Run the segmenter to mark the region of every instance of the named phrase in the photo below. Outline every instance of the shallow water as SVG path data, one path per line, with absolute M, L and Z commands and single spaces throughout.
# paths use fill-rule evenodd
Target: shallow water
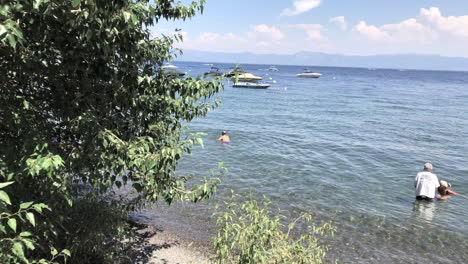
M 333 248 L 329 257 L 344 263 L 468 263 L 468 199 L 453 197 L 446 201 L 431 204 L 414 202 L 413 180 L 424 162 L 433 162 L 438 177 L 452 183 L 452 188 L 459 193 L 468 194 L 468 162 L 468 72 L 408 71 L 316 67 L 312 69 L 324 75 L 319 79 L 296 78 L 304 67 L 294 66 L 278 66 L 279 72 L 266 71 L 269 65 L 244 65 L 246 70 L 274 84 L 267 90 L 232 88 L 228 83 L 220 96 L 224 105 L 209 113 L 206 118 L 196 120 L 190 124 L 191 130 L 206 133 L 204 148 L 196 147 L 192 155 L 183 158 L 178 172 L 205 175 L 221 161 L 230 170 L 222 179 L 217 199 L 225 198 L 230 188 L 237 192 L 254 191 L 258 196 L 265 195 L 279 207 L 294 212 L 311 212 L 319 219 L 332 220 L 338 229 L 335 237 L 329 241 Z M 201 204 L 195 207 L 183 208 L 185 216 L 207 221 L 211 218 L 205 209 L 208 205 Z M 179 68 L 192 74 L 200 74 L 210 69 L 200 63 L 178 63 Z M 228 130 L 233 143 L 226 146 L 214 141 L 222 130 Z M 233 65 L 217 64 L 224 72 Z

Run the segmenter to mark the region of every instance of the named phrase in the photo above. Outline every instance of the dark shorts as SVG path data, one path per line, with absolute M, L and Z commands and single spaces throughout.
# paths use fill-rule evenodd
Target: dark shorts
M 416 200 L 422 200 L 430 202 L 432 202 L 436 201 L 436 198 L 431 198 L 424 196 L 416 196 Z

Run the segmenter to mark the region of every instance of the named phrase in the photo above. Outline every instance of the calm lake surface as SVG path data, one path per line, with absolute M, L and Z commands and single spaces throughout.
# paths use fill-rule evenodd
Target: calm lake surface
M 294 75 L 303 71 L 304 66 L 278 66 L 279 72 L 267 72 L 269 65 L 243 65 L 247 71 L 264 78 L 265 82 L 272 82 L 272 86 L 266 90 L 234 88 L 228 82 L 219 96 L 224 104 L 203 118 L 190 123 L 190 130 L 205 133 L 205 148 L 195 147 L 192 156 L 183 157 L 178 173 L 193 173 L 204 175 L 223 161 L 229 172 L 223 176 L 218 195 L 212 201 L 194 206 L 178 205 L 176 210 L 193 225 L 212 224 L 209 207 L 215 202 L 227 197 L 230 189 L 240 193 L 252 191 L 257 196 L 266 196 L 277 206 L 293 213 L 310 212 L 319 220 L 331 220 L 337 228 L 336 236 L 329 241 L 332 247 L 328 260 L 337 260 L 341 263 L 468 263 L 468 199 L 457 197 L 434 203 L 414 203 L 414 178 L 425 162 L 433 162 L 438 177 L 451 183 L 455 191 L 468 196 L 468 72 L 452 72 L 316 67 L 308 68 L 324 75 L 319 79 L 298 78 Z M 179 69 L 190 74 L 201 74 L 209 70 L 209 66 L 201 63 L 188 63 L 178 62 Z M 222 130 L 228 130 L 232 141 L 230 145 L 223 145 L 213 140 L 219 136 Z M 234 64 L 216 64 L 223 71 L 228 71 Z M 148 220 L 153 217 L 151 210 L 142 213 Z

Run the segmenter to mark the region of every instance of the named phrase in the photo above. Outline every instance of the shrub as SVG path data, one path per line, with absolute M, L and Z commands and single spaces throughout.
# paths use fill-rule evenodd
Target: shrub
M 217 222 L 219 229 L 217 236 L 214 238 L 213 247 L 215 251 L 214 260 L 220 264 L 229 263 L 254 263 L 258 264 L 267 263 L 322 263 L 327 251 L 327 247 L 321 244 L 319 238 L 325 235 L 333 235 L 334 231 L 334 227 L 329 223 L 324 223 L 318 227 L 313 225 L 308 227 L 308 232 L 297 237 L 292 236 L 291 232 L 298 222 L 310 223 L 312 220 L 311 214 L 302 214 L 286 227 L 282 222 L 287 217 L 280 212 L 274 216 L 271 210 L 271 202 L 264 200 L 259 202 L 255 200 L 251 199 L 244 202 L 239 202 L 236 197 L 224 203 L 225 209 L 216 212 Z

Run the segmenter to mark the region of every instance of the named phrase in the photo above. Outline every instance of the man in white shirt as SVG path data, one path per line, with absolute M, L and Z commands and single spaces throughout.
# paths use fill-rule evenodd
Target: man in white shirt
M 432 173 L 433 167 L 431 163 L 425 163 L 423 171 L 418 173 L 416 177 L 414 182 L 416 198 L 418 200 L 434 201 L 436 197 L 436 189 L 440 186 L 439 181 L 436 175 Z

